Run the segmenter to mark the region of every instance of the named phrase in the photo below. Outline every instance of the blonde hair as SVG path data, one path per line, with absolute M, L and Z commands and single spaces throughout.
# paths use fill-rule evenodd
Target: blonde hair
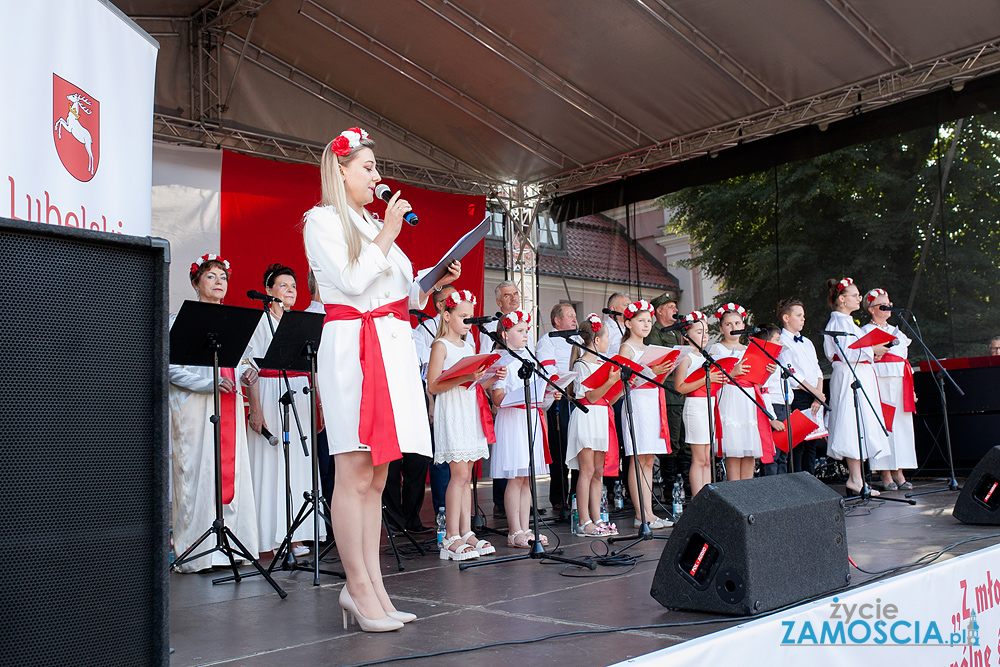
M 321 172 L 322 198 L 320 204 L 324 206 L 331 206 L 336 210 L 342 224 L 347 245 L 349 262 L 353 263 L 357 261 L 362 251 L 363 239 L 361 232 L 352 221 L 342 177 L 339 168 L 352 162 L 363 148 L 374 150 L 374 141 L 370 139 L 362 139 L 359 147 L 354 149 L 345 156 L 338 156 L 332 149 L 332 142 L 327 144 L 322 155 L 320 168 Z M 367 211 L 363 210 L 364 217 L 370 222 L 375 223 Z

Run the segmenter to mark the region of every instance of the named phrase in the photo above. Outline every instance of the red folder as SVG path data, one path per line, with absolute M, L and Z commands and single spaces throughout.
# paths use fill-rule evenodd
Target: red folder
M 717 360 L 717 364 L 730 373 L 739 360 L 735 357 L 727 357 L 722 359 Z M 699 367 L 688 376 L 685 380 L 685 382 L 691 383 L 701 381 L 705 376 L 704 368 Z M 717 386 L 717 382 L 713 387 Z
M 605 362 L 601 367 L 580 383 L 589 389 L 594 389 L 602 385 L 606 382 L 611 371 L 615 369 L 615 365 L 609 362 Z M 611 359 L 630 368 L 635 372 L 641 372 L 643 368 L 641 365 L 620 355 L 614 355 Z M 605 392 L 605 396 L 615 396 L 622 391 L 622 383 L 619 381 Z
M 896 409 L 893 405 L 882 402 L 881 405 L 884 421 L 884 425 L 889 432 L 892 432 L 894 416 Z
M 803 441 L 808 435 L 817 429 L 817 424 L 800 410 L 798 409 L 792 412 L 790 420 L 792 435 L 792 446 L 793 448 Z M 775 446 L 783 452 L 788 452 L 788 437 L 786 432 L 782 432 L 776 431 L 773 438 Z M 789 422 L 785 422 L 787 429 Z
M 867 334 L 848 346 L 851 349 L 857 349 L 874 346 L 887 343 L 891 341 L 895 340 L 895 336 L 875 327 Z
M 750 371 L 744 375 L 742 379 L 758 385 L 764 384 L 770 375 L 765 368 L 774 362 L 757 346 L 758 342 L 771 356 L 777 358 L 783 346 L 766 341 L 751 341 L 745 352 L 741 361 L 750 366 Z
M 465 375 L 473 374 L 481 368 L 487 368 L 500 359 L 500 354 L 483 354 L 466 357 L 462 359 L 449 368 L 443 371 L 437 381 L 442 381 L 451 379 Z

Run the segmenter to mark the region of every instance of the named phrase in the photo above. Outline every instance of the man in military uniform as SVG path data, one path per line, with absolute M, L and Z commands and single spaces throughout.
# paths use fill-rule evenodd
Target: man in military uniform
M 688 489 L 688 475 L 690 467 L 690 450 L 685 441 L 682 414 L 684 397 L 670 390 L 666 390 L 665 397 L 672 453 L 658 456 L 665 500 L 669 501 L 676 475 L 680 473 Z M 654 322 L 653 331 L 643 340 L 646 345 L 657 345 L 668 347 L 690 344 L 680 332 L 662 332 L 662 328 L 676 323 L 679 295 L 676 291 L 668 290 L 651 301 L 654 310 Z M 673 377 L 669 376 L 665 385 L 672 387 Z

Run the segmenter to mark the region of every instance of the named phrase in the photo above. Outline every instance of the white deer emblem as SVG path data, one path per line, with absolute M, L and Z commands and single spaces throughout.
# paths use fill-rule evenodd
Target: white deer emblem
M 63 126 L 73 135 L 73 137 L 83 144 L 89 156 L 88 172 L 94 174 L 94 159 L 92 151 L 92 139 L 91 134 L 79 121 L 81 111 L 89 115 L 93 113 L 87 105 L 93 104 L 90 100 L 79 94 L 75 93 L 67 96 L 69 103 L 69 109 L 65 119 L 61 118 L 56 121 L 54 129 L 57 131 L 57 135 L 60 140 Z

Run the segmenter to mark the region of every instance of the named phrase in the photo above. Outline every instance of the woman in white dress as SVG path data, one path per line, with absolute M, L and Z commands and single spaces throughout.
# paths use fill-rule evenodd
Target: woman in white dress
M 850 315 L 861 306 L 861 293 L 850 277 L 839 280 L 828 279 L 828 303 L 833 310 L 825 329 L 829 331 L 847 332 L 847 336 L 839 337 L 840 349 L 832 336 L 824 336 L 824 351 L 833 368 L 830 380 L 830 398 L 829 431 L 827 453 L 832 458 L 846 460 L 849 476 L 846 486 L 849 492 L 858 494 L 864 485 L 861 458 L 874 459 L 889 448 L 888 440 L 882 428 L 882 416 L 873 411 L 872 406 L 880 406 L 878 384 L 872 363 L 887 350 L 883 345 L 850 350 L 849 345 L 865 335 Z M 860 380 L 863 391 L 858 390 L 858 407 L 861 413 L 861 442 L 859 446 L 859 432 L 852 388 L 853 378 L 851 367 Z M 872 495 L 879 495 L 878 490 L 871 490 Z
M 916 400 L 913 383 L 913 376 L 908 359 L 908 349 L 911 341 L 899 328 L 888 323 L 891 312 L 881 310 L 880 306 L 893 306 L 885 290 L 877 288 L 865 294 L 865 306 L 873 321 L 861 328 L 866 333 L 877 328 L 896 337 L 897 342 L 875 361 L 874 368 L 877 378 L 881 401 L 894 409 L 889 436 L 889 450 L 871 461 L 871 470 L 880 471 L 883 487 L 887 490 L 911 490 L 914 486 L 904 478 L 903 468 L 912 469 L 917 468 L 913 421 L 912 417 Z
M 347 581 L 339 596 L 346 627 L 349 614 L 367 631 L 393 631 L 416 617 L 396 610 L 383 585 L 379 556 L 381 532 L 381 497 L 390 461 L 400 458 L 403 451 L 431 456 L 430 432 L 408 310 L 425 306 L 427 296 L 414 279 L 411 262 L 394 242 L 401 230 L 403 216 L 412 207 L 396 193 L 387 204 L 384 222 L 376 222 L 364 207 L 374 200 L 374 189 L 380 178 L 371 141 L 361 128 L 352 128 L 340 134 L 325 148 L 321 161 L 322 203 L 305 213 L 304 238 L 306 253 L 327 313 L 317 361 L 319 386 L 328 433 L 330 453 L 335 456 L 335 487 L 332 505 L 333 528 Z M 436 286 L 456 281 L 461 271 L 457 261 Z
M 172 521 L 175 552 L 179 555 L 188 549 L 215 521 L 215 480 L 214 425 L 209 419 L 214 413 L 213 368 L 170 364 L 169 369 L 169 400 L 171 412 Z M 257 379 L 255 370 L 220 369 L 222 445 L 222 478 L 223 520 L 253 557 L 257 555 L 258 535 L 247 443 L 247 434 L 242 392 L 236 374 L 255 391 Z M 190 279 L 200 302 L 221 303 L 228 290 L 229 263 L 218 255 L 206 254 L 191 265 Z M 177 569 L 182 572 L 192 572 L 229 564 L 228 558 L 218 551 L 183 564 Z M 199 545 L 199 549 L 214 547 L 214 538 L 212 543 Z M 170 317 L 171 328 L 177 316 L 174 312 Z
M 261 553 L 273 551 L 281 544 L 287 531 L 285 465 L 283 445 L 272 446 L 260 432 L 265 429 L 274 436 L 280 436 L 283 408 L 279 400 L 287 391 L 280 371 L 263 369 L 259 371 L 260 404 L 251 410 L 249 441 L 250 457 Z M 280 299 L 282 303 L 271 303 L 267 315 L 261 317 L 250 343 L 253 357 L 264 357 L 272 340 L 272 328 L 276 330 L 285 310 L 291 310 L 297 297 L 296 275 L 290 267 L 272 263 L 265 271 L 262 281 L 268 295 Z M 289 477 L 291 504 L 291 519 L 295 518 L 304 498 L 303 494 L 312 489 L 311 458 L 304 453 L 294 415 L 289 406 Z M 311 450 L 309 414 L 308 373 L 291 371 L 287 373 L 295 407 L 308 445 Z M 301 523 L 294 533 L 291 551 L 294 556 L 303 556 L 310 551 L 301 540 L 314 540 L 312 520 Z M 321 539 L 325 534 L 325 523 L 321 522 Z

